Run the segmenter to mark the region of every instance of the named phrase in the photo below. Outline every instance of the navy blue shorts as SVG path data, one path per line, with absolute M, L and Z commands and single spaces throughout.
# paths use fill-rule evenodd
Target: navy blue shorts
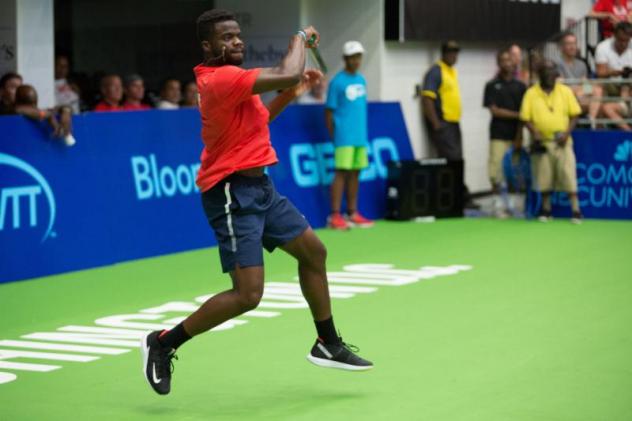
M 271 252 L 277 247 L 285 244 L 302 234 L 310 226 L 305 218 L 288 199 L 280 195 L 267 175 L 259 177 L 249 177 L 233 174 L 220 182 L 208 191 L 202 193 L 202 201 L 205 213 L 218 241 L 221 262 L 224 273 L 233 271 L 237 265 L 241 267 L 263 266 L 263 247 Z

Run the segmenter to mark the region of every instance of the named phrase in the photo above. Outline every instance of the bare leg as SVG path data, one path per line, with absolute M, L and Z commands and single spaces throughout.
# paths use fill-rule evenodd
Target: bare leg
M 590 119 L 595 120 L 598 116 L 599 112 L 601 108 L 601 98 L 603 95 L 603 88 L 598 85 L 593 85 L 592 97 L 589 104 L 588 110 L 588 114 Z
M 332 314 L 331 309 L 331 303 L 329 294 L 326 270 L 326 248 L 310 227 L 305 232 L 285 245 L 280 248 L 298 260 L 298 269 L 301 288 L 304 296 L 309 305 L 314 320 L 319 321 L 325 320 L 330 318 Z
M 336 170 L 334 179 L 332 183 L 331 190 L 331 199 L 332 213 L 339 213 L 341 210 L 341 204 L 344 190 L 345 186 L 345 182 L 347 178 L 347 171 L 341 170 Z
M 347 206 L 348 214 L 352 215 L 358 210 L 357 206 L 359 186 L 359 176 L 360 172 L 356 170 L 348 171 L 347 184 L 346 194 L 347 200 Z
M 615 124 L 621 129 L 627 131 L 632 130 L 632 127 L 626 123 L 622 119 L 622 114 L 620 109 L 620 105 L 616 103 L 604 103 L 602 107 L 602 112 L 610 119 L 614 120 Z
M 183 322 L 184 329 L 190 336 L 194 336 L 204 332 L 243 313 L 251 310 L 257 307 L 261 299 L 263 293 L 264 269 L 262 266 L 242 268 L 238 267 L 230 273 L 233 284 L 233 288 L 213 296 Z

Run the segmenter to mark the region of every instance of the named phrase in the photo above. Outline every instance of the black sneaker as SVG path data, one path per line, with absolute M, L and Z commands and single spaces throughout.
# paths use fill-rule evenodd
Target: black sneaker
M 577 212 L 573 212 L 572 215 L 571 219 L 571 223 L 579 225 L 580 224 L 582 224 L 583 220 L 583 215 L 579 211 Z
M 551 220 L 552 220 L 552 214 L 550 210 L 545 210 L 543 209 L 539 212 L 538 217 L 538 221 L 543 222 L 547 222 Z
M 365 371 L 373 368 L 373 363 L 360 357 L 356 354 L 359 350 L 356 346 L 345 344 L 340 337 L 340 343 L 334 344 L 326 344 L 319 337 L 308 355 L 307 359 L 314 364 L 322 367 L 335 368 L 352 371 Z
M 141 339 L 141 350 L 143 361 L 143 373 L 146 379 L 155 392 L 162 395 L 167 395 L 170 391 L 171 376 L 173 367 L 172 359 L 175 357 L 175 349 L 165 347 L 159 343 L 158 338 L 160 331 L 155 331 L 150 333 Z

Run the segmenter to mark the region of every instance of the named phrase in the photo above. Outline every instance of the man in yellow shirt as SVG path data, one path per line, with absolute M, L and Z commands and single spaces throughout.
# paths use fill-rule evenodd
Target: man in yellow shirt
M 520 112 L 520 118 L 525 124 L 531 133 L 533 141 L 531 149 L 532 153 L 532 169 L 534 181 L 534 189 L 542 193 L 542 209 L 538 220 L 545 222 L 551 218 L 551 200 L 550 196 L 553 191 L 563 191 L 568 193 L 571 202 L 573 223 L 581 223 L 582 219 L 577 193 L 576 159 L 573 149 L 572 139 L 570 135 L 576 125 L 578 117 L 581 113 L 581 109 L 574 94 L 570 88 L 557 82 L 558 73 L 554 64 L 547 60 L 538 68 L 539 83 L 528 89 L 524 97 Z

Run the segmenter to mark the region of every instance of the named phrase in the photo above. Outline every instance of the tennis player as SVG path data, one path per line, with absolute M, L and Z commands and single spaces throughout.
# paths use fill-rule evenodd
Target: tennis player
M 277 67 L 246 70 L 239 67 L 243 61 L 245 47 L 235 15 L 229 11 L 215 9 L 203 13 L 197 20 L 197 33 L 204 55 L 204 62 L 194 68 L 200 97 L 203 149 L 197 183 L 201 190 L 204 210 L 217 239 L 223 271 L 230 273 L 232 288 L 213 296 L 196 311 L 171 330 L 152 332 L 142 339 L 143 372 L 151 387 L 159 394 L 170 393 L 172 359 L 179 347 L 192 338 L 258 306 L 264 290 L 263 247 L 270 252 L 278 247 L 297 260 L 300 285 L 315 321 L 317 340 L 306 358 L 316 365 L 349 370 L 366 370 L 373 367 L 372 363 L 359 357 L 338 335 L 332 316 L 325 264 L 326 249 L 300 212 L 284 197 L 280 195 L 264 171 L 266 166 L 277 164 L 277 156 L 271 144 L 268 123 L 278 116 L 289 103 L 321 80 L 322 74 L 316 70 L 305 70 L 305 48 L 318 46 L 319 33 L 311 26 L 292 36 L 287 53 Z M 281 90 L 280 94 L 267 105 L 262 104 L 259 93 Z

